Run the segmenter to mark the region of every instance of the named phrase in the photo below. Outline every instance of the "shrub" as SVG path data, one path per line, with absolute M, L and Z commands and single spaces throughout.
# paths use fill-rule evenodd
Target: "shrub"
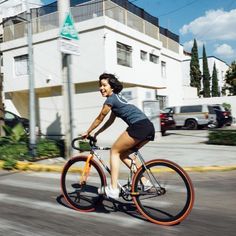
M 236 145 L 236 130 L 214 130 L 209 132 L 208 141 L 209 144 L 226 145 Z
M 37 146 L 37 150 L 36 151 L 38 156 L 41 157 L 51 157 L 60 156 L 60 150 L 58 146 L 56 141 L 55 140 L 45 139 L 40 139 L 38 142 Z
M 7 126 L 3 126 L 3 128 L 6 134 L 6 136 L 2 137 L 0 137 L 0 144 L 11 143 L 27 142 L 28 138 L 27 134 L 24 129 L 22 125 L 20 124 L 18 124 L 12 128 Z
M 15 169 L 17 162 L 16 160 L 12 159 L 6 159 L 3 165 L 3 169 L 8 170 L 10 170 Z
M 29 160 L 30 158 L 28 151 L 27 144 L 25 143 L 14 144 L 10 143 L 5 143 L 5 144 L 0 146 L 0 159 L 5 161 L 10 159 L 23 160 Z
M 222 104 L 222 105 L 227 111 L 231 111 L 231 104 L 225 103 Z
M 28 142 L 21 142 L 17 143 L 7 142 L 4 139 L 4 143 L 1 144 L 0 149 L 0 160 L 8 161 L 9 160 L 20 160 L 18 161 L 27 160 L 32 160 L 28 149 Z M 47 158 L 52 157 L 56 157 L 60 156 L 60 149 L 58 146 L 56 141 L 47 139 L 40 139 L 37 143 L 36 151 L 37 157 L 38 158 L 42 157 Z

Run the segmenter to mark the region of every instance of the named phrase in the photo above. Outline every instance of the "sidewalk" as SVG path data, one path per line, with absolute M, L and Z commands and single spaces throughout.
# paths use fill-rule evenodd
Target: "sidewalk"
M 205 143 L 207 140 L 208 130 L 202 130 L 190 131 L 188 130 L 175 130 L 171 131 L 168 131 L 166 136 L 162 137 L 155 141 L 148 143 L 145 147 L 140 150 L 146 161 L 153 159 L 167 159 L 175 162 L 184 168 L 189 171 L 193 171 L 232 170 L 236 170 L 236 146 L 210 145 Z M 66 160 L 60 157 L 58 158 L 48 159 L 35 162 L 22 162 L 18 163 L 18 168 L 22 170 L 45 171 L 52 171 L 61 172 Z M 99 151 L 105 162 L 109 163 L 109 151 Z M 121 164 L 120 168 L 120 172 L 126 172 L 127 168 L 125 165 Z M 85 155 L 82 152 L 80 155 Z

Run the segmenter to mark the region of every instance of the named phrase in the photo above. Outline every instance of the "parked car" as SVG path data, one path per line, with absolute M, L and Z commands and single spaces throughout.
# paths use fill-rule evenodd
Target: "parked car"
M 4 119 L 5 125 L 6 125 L 12 128 L 18 124 L 22 124 L 22 125 L 26 131 L 27 133 L 29 129 L 29 120 L 26 118 L 21 117 L 9 111 L 5 111 L 7 110 L 3 111 L 4 115 Z
M 167 112 L 161 111 L 160 112 L 160 116 L 161 128 L 161 132 L 163 136 L 166 132 L 166 130 L 170 130 L 175 128 L 175 122 L 173 118 L 173 115 Z
M 227 110 L 220 104 L 216 104 L 212 105 L 216 114 L 216 127 L 220 128 L 224 126 L 230 126 L 232 123 L 232 119 L 233 121 L 232 117 L 231 112 Z
M 176 127 L 185 127 L 186 129 L 190 129 L 194 130 L 200 127 L 206 127 L 216 123 L 216 114 L 213 107 L 211 105 L 205 104 L 201 104 L 203 105 L 188 105 L 180 106 L 166 107 L 163 111 L 172 115 L 174 120 L 176 123 Z

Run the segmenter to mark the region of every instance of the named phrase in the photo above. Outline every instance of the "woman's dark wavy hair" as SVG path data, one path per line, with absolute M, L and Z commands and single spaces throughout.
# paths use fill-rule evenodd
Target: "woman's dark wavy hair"
M 104 73 L 100 75 L 99 78 L 99 83 L 102 79 L 106 79 L 113 90 L 114 93 L 117 94 L 121 92 L 123 88 L 123 84 L 117 79 L 115 75 L 107 73 Z

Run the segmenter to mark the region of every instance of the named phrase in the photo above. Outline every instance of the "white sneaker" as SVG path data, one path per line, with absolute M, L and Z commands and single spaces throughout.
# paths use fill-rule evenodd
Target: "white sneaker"
M 143 183 L 144 189 L 144 191 L 146 191 L 150 190 L 153 186 L 153 185 L 148 179 L 144 185 Z
M 99 195 L 105 195 L 105 186 L 101 186 L 103 187 L 98 188 L 97 192 L 98 192 Z
M 110 185 L 105 187 L 104 186 L 100 188 L 98 188 L 98 194 L 105 194 L 107 197 L 115 199 L 118 199 L 119 197 L 120 190 L 117 188 L 118 189 L 113 189 Z

